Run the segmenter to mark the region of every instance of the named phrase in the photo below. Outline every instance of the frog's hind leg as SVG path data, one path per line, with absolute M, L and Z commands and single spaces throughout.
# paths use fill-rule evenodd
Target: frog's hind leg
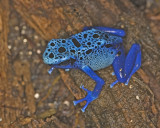
M 138 44 L 133 44 L 129 52 L 125 58 L 125 56 L 122 49 L 121 54 L 121 55 L 116 57 L 112 65 L 113 65 L 114 71 L 116 75 L 117 79 L 117 80 L 110 85 L 111 89 L 117 82 L 125 83 L 125 85 L 128 85 L 130 79 L 133 74 L 140 68 L 141 64 L 141 54 L 140 45 Z
M 83 85 L 81 88 L 87 92 L 87 96 L 85 98 L 75 101 L 73 101 L 74 105 L 76 105 L 81 102 L 86 101 L 86 105 L 81 109 L 83 113 L 89 104 L 90 103 L 98 97 L 104 84 L 105 83 L 103 79 L 98 76 L 90 67 L 86 66 L 85 66 L 81 68 L 81 70 L 91 77 L 96 83 L 96 85 L 93 91 L 91 91 L 87 89 L 85 89 Z
M 130 79 L 133 74 L 140 68 L 141 64 L 141 52 L 140 45 L 138 44 L 133 44 L 128 54 L 127 55 L 126 59 L 125 60 L 125 64 L 124 68 L 125 66 L 124 72 L 125 72 L 127 77 L 127 81 L 126 81 L 125 85 L 128 85 Z
M 84 31 L 92 29 L 92 28 L 97 29 L 101 31 L 102 31 L 106 32 L 111 33 L 118 36 L 123 37 L 126 35 L 124 30 L 122 29 L 118 29 L 106 27 L 84 27 L 83 30 Z

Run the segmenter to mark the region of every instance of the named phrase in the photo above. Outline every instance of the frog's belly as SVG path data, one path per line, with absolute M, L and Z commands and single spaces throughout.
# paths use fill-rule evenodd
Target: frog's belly
M 94 70 L 97 70 L 107 67 L 113 63 L 113 59 L 114 60 L 117 53 L 115 49 L 109 49 L 105 47 L 103 48 L 99 49 L 101 50 L 98 49 L 94 51 L 90 54 L 85 57 L 85 64 L 89 66 Z

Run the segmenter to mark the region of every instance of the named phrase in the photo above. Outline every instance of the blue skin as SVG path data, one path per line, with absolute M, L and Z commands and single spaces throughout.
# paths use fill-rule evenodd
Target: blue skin
M 125 56 L 123 44 L 122 46 L 122 37 L 126 35 L 125 34 L 124 30 L 105 27 L 85 27 L 82 32 L 74 35 L 66 39 L 53 39 L 49 42 L 47 47 L 43 55 L 44 64 L 45 63 L 51 66 L 51 68 L 48 72 L 51 74 L 54 68 L 70 69 L 73 68 L 79 69 L 84 72 L 93 79 L 96 83 L 96 85 L 93 91 L 91 91 L 87 89 L 82 86 L 80 87 L 88 93 L 86 97 L 82 99 L 75 101 L 73 101 L 74 105 L 76 105 L 81 102 L 86 101 L 86 102 L 85 106 L 81 109 L 83 113 L 87 107 L 89 103 L 96 99 L 99 95 L 105 82 L 104 80 L 97 75 L 94 71 L 101 69 L 102 69 L 111 65 L 113 66 L 114 72 L 117 78 L 117 80 L 110 85 L 111 89 L 117 82 L 125 83 L 123 84 L 128 85 L 130 79 L 133 74 L 140 68 L 141 64 L 141 52 L 139 44 L 133 44 L 127 56 Z

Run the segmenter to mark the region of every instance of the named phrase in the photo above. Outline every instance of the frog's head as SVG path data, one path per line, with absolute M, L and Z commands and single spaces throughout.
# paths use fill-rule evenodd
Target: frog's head
M 51 65 L 56 65 L 62 62 L 63 62 L 68 59 L 68 54 L 66 53 L 68 53 L 66 48 L 66 44 L 63 42 L 66 40 L 60 39 L 52 39 L 48 44 L 46 49 L 44 53 L 43 54 L 43 59 L 44 63 Z

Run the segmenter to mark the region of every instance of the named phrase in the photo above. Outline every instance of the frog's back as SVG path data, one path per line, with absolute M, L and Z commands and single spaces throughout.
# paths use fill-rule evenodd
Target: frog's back
M 92 29 L 90 30 L 84 31 L 74 35 L 69 38 L 74 46 L 78 48 L 80 47 L 84 49 L 95 49 L 102 46 L 106 44 L 113 44 L 113 42 L 117 42 L 122 39 L 121 38 L 121 37 L 114 36 L 113 34 L 107 33 L 96 29 Z
M 103 32 L 95 29 L 91 29 L 77 34 L 69 38 L 72 41 L 69 43 L 73 43 L 76 47 L 74 47 L 76 50 L 76 57 L 78 58 L 79 62 L 83 67 L 83 65 L 87 65 L 91 67 L 94 70 L 98 70 L 106 67 L 112 64 L 113 61 L 117 53 L 117 52 L 114 47 L 114 42 L 122 42 L 122 41 L 121 37 L 114 36 L 113 34 Z

